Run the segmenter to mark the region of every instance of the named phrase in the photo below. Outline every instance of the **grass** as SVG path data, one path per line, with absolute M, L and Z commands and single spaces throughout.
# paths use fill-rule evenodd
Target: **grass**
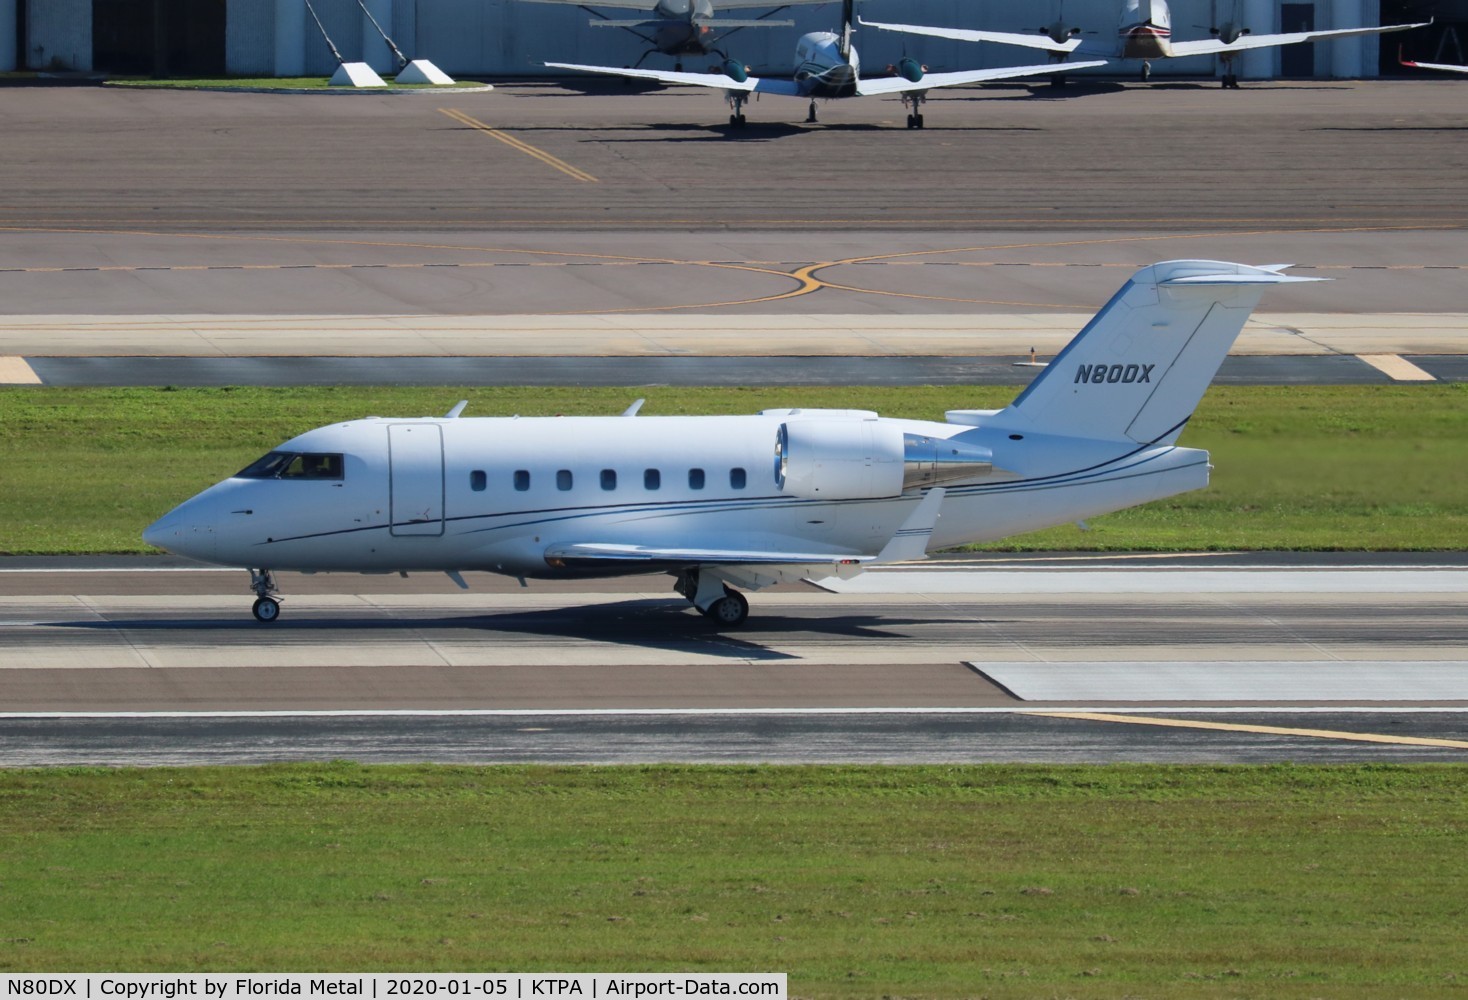
M 297 432 L 338 420 L 371 414 L 406 416 L 446 412 L 459 398 L 471 399 L 470 415 L 619 413 L 635 395 L 647 395 L 644 414 L 745 413 L 776 406 L 869 407 L 891 416 L 941 419 L 944 409 L 1003 406 L 1015 390 L 991 387 L 732 389 L 541 389 L 383 388 L 87 389 L 0 387 L 0 554 L 139 553 L 141 528 L 182 500 L 239 469 Z M 1011 538 L 995 548 L 1131 550 L 1299 549 L 1304 550 L 1464 550 L 1468 539 L 1468 384 L 1422 386 L 1213 388 L 1182 438 L 1182 444 L 1209 449 L 1216 467 L 1213 484 L 1204 490 L 1092 520 L 1087 531 L 1068 526 Z
M 370 767 L 341 763 L 243 768 L 0 772 L 0 812 L 7 844 L 0 858 L 0 971 L 203 971 L 214 970 L 787 971 L 795 997 L 1417 997 L 1461 993 L 1468 978 L 1468 939 L 1460 932 L 1468 890 L 1468 772 L 1459 766 L 1179 767 Z

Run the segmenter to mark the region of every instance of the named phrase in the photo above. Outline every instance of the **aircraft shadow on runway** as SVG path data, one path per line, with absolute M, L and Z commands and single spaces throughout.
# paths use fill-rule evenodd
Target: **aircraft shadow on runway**
M 40 623 L 42 627 L 101 633 L 118 632 L 227 633 L 220 642 L 239 643 L 243 635 L 307 646 L 352 641 L 352 637 L 431 633 L 447 642 L 445 633 L 457 631 L 490 640 L 497 636 L 516 635 L 602 643 L 730 658 L 775 661 L 802 659 L 799 655 L 770 648 L 765 643 L 786 643 L 803 637 L 826 644 L 874 639 L 903 640 L 912 638 L 903 628 L 942 622 L 938 620 L 859 614 L 800 617 L 757 612 L 739 631 L 720 631 L 681 601 L 638 599 L 590 606 L 458 616 L 397 618 L 292 615 L 289 608 L 280 620 L 265 627 L 244 614 L 223 618 L 144 618 Z

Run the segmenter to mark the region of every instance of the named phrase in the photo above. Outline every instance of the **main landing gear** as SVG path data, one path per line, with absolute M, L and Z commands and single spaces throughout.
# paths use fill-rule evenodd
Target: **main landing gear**
M 808 112 L 807 123 L 818 123 L 817 110 L 817 102 L 813 97 L 809 103 Z
M 674 586 L 675 591 L 687 599 L 708 619 L 721 627 L 735 627 L 745 623 L 749 613 L 749 604 L 744 595 L 723 583 L 711 574 L 704 575 L 696 568 L 682 571 L 678 576 Z
M 903 106 L 909 110 L 905 126 L 909 129 L 924 129 L 924 117 L 921 111 L 921 106 L 926 97 L 925 92 L 917 91 L 900 95 Z
M 271 572 L 267 569 L 250 569 L 251 579 L 251 588 L 258 597 L 252 607 L 252 612 L 257 621 L 264 623 L 273 623 L 280 615 L 280 603 L 276 596 L 278 590 Z
M 1151 74 L 1151 67 L 1149 61 L 1144 60 L 1141 67 L 1140 78 L 1143 83 L 1148 82 Z
M 729 116 L 729 128 L 743 128 L 746 123 L 746 118 L 742 111 L 742 107 L 746 97 L 741 91 L 728 94 L 728 100 L 733 112 Z
M 1222 65 L 1223 73 L 1221 80 L 1221 86 L 1225 89 L 1239 89 L 1238 76 L 1232 70 L 1232 60 L 1224 60 Z

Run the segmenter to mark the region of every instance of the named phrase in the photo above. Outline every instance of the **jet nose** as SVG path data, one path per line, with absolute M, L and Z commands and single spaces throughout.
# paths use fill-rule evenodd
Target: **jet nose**
M 142 539 L 145 543 L 173 554 L 211 562 L 215 558 L 216 544 L 215 529 L 208 519 L 195 516 L 201 512 L 185 504 L 151 524 L 142 533 Z

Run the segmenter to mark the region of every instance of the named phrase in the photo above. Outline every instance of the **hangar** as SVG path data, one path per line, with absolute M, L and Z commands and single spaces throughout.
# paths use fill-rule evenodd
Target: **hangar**
M 302 0 L 0 0 L 0 69 L 171 76 L 206 75 L 269 76 L 330 75 L 336 63 Z M 647 46 L 624 30 L 591 28 L 586 10 L 505 0 L 318 0 L 312 2 L 321 24 L 345 59 L 365 61 L 383 73 L 396 69 L 390 52 L 362 12 L 364 5 L 410 58 L 428 58 L 454 76 L 544 76 L 546 59 L 633 63 Z M 1342 28 L 1436 18 L 1434 26 L 1403 37 L 1351 39 L 1250 52 L 1239 60 L 1244 78 L 1360 78 L 1397 72 L 1396 48 L 1404 43 L 1413 58 L 1441 61 L 1465 61 L 1460 35 L 1468 28 L 1468 0 L 1173 0 L 1173 22 L 1180 38 L 1205 36 L 1208 26 L 1230 19 L 1236 4 L 1243 21 L 1257 32 Z M 862 12 L 870 18 L 954 26 L 981 25 L 999 30 L 1029 30 L 1054 17 L 1055 3 L 1037 3 L 1021 16 L 1008 0 L 868 0 Z M 936 70 L 1009 65 L 1030 61 L 1012 48 L 925 39 L 920 42 L 869 31 L 860 43 L 868 66 L 893 61 L 921 45 L 920 57 Z M 832 7 L 794 8 L 778 17 L 796 21 L 794 28 L 745 30 L 729 40 L 730 52 L 759 72 L 787 70 L 792 34 L 831 27 Z M 1072 0 L 1064 9 L 1076 26 L 1105 35 L 1115 29 L 1119 0 Z M 1212 56 L 1167 61 L 1156 67 L 1158 75 L 1205 76 L 1214 70 Z

